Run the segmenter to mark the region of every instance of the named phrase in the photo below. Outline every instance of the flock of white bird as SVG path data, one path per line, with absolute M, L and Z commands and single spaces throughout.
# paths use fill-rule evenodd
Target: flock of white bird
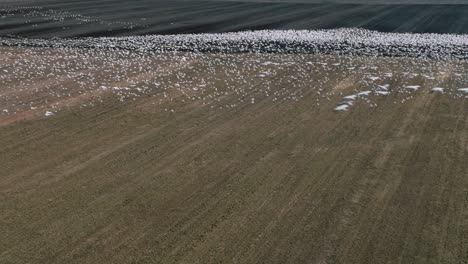
M 319 30 L 268 30 L 205 34 L 152 35 L 144 36 L 112 37 L 68 39 L 34 39 L 12 38 L 0 38 L 0 44 L 7 46 L 69 47 L 102 48 L 116 48 L 132 50 L 161 52 L 180 51 L 204 52 L 245 53 L 315 53 L 361 55 L 372 56 L 398 56 L 439 59 L 468 59 L 468 35 L 446 34 L 386 33 L 355 28 L 351 29 L 343 28 L 341 29 Z
M 0 67 L 0 116 L 29 111 L 40 111 L 46 116 L 51 116 L 62 109 L 74 106 L 85 107 L 97 104 L 112 96 L 121 102 L 132 101 L 139 97 L 150 97 L 154 105 L 165 111 L 176 113 L 181 104 L 193 103 L 213 109 L 234 109 L 263 102 L 267 100 L 274 102 L 296 102 L 305 98 L 320 107 L 323 101 L 342 100 L 337 102 L 336 111 L 348 110 L 357 103 L 363 103 L 376 108 L 383 98 L 398 103 L 404 103 L 423 93 L 439 93 L 456 98 L 468 99 L 468 88 L 467 64 L 465 60 L 454 59 L 454 52 L 440 60 L 424 57 L 420 58 L 368 56 L 353 56 L 354 52 L 342 52 L 338 55 L 301 52 L 259 52 L 257 45 L 271 41 L 286 43 L 321 42 L 324 46 L 336 40 L 358 46 L 355 36 L 366 40 L 368 45 L 384 42 L 397 44 L 396 36 L 400 36 L 400 48 L 411 45 L 448 47 L 448 42 L 454 47 L 453 51 L 468 44 L 467 38 L 463 36 L 393 34 L 383 35 L 379 33 L 362 30 L 332 30 L 308 32 L 295 31 L 275 32 L 268 31 L 221 34 L 196 35 L 131 37 L 117 38 L 36 40 L 2 39 L 3 45 L 0 49 L 2 60 Z M 183 45 L 211 45 L 228 48 L 234 40 L 237 44 L 232 47 L 233 52 L 201 52 L 197 49 L 187 48 Z M 243 50 L 246 37 L 254 48 L 247 53 L 236 53 Z M 262 51 L 272 48 L 266 44 Z

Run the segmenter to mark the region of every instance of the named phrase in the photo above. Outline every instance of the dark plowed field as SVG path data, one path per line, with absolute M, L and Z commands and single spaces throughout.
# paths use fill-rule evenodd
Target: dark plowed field
M 357 1 L 353 4 L 345 3 L 325 3 L 276 2 L 246 1 L 242 2 L 230 1 L 177 1 L 119 0 L 93 1 L 74 0 L 52 1 L 41 0 L 33 1 L 17 2 L 10 4 L 0 2 L 0 36 L 12 35 L 36 38 L 133 35 L 220 32 L 265 29 L 322 29 L 346 27 L 357 27 L 388 32 L 466 33 L 468 33 L 468 5 L 456 4 L 424 4 L 420 1 L 388 5 L 378 4 L 384 1 Z M 450 3 L 459 3 L 460 1 L 451 1 Z

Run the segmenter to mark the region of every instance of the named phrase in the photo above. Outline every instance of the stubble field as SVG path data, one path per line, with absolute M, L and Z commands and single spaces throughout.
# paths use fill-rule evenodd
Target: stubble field
M 0 207 L 0 263 L 463 263 L 468 257 L 468 110 L 466 62 L 420 60 L 416 59 L 293 54 L 141 54 L 137 52 L 70 49 L 1 48 L 0 89 Z

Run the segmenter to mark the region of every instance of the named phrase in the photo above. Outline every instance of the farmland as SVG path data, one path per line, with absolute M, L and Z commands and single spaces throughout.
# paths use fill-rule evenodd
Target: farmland
M 312 54 L 210 54 L 180 53 L 162 54 L 86 49 L 1 48 L 0 76 L 0 234 L 0 263 L 418 263 L 460 263 L 468 258 L 468 110 L 466 61 L 437 61 L 424 59 L 345 56 Z M 344 112 L 335 109 L 346 104 Z
M 132 1 L 124 0 L 91 1 L 79 0 L 36 0 L 32 1 L 0 0 L 0 36 L 11 35 L 30 38 L 79 37 L 118 36 L 160 34 L 223 32 L 269 29 L 312 29 L 361 28 L 386 32 L 441 33 L 451 33 L 464 34 L 468 33 L 468 2 L 464 0 L 413 0 L 409 1 L 395 0 L 322 0 L 252 0 L 236 1 L 216 0 L 212 1 L 190 0 L 159 0 L 155 1 L 137 0 Z

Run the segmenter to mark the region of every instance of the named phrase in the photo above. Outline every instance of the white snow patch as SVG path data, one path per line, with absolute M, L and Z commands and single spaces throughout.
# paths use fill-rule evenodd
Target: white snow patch
M 359 92 L 359 93 L 355 95 L 359 96 L 367 96 L 372 92 L 370 91 L 362 91 L 364 92 Z
M 387 91 L 375 91 L 374 94 L 379 95 L 386 95 L 391 94 Z
M 434 87 L 436 88 L 432 88 L 431 91 L 434 92 L 440 93 L 444 93 L 445 89 L 440 87 Z
M 377 85 L 378 89 L 383 90 L 388 90 L 390 86 L 390 84 L 385 84 L 383 85 Z
M 410 85 L 405 87 L 406 90 L 416 91 L 421 87 L 418 85 Z
M 358 95 L 351 95 L 343 97 L 344 100 L 356 100 L 357 96 Z
M 340 105 L 339 105 L 333 110 L 338 111 L 345 111 L 351 106 L 347 104 L 342 104 Z

